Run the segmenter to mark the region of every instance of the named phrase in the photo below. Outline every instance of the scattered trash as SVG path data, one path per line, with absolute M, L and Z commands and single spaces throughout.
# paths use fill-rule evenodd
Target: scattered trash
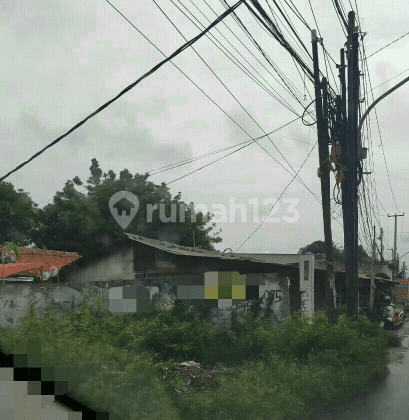
M 192 390 L 197 393 L 200 392 L 205 392 L 212 387 L 217 385 L 217 381 L 214 377 L 215 373 L 225 370 L 223 363 L 219 363 L 214 367 L 204 367 L 199 363 L 192 361 L 187 361 L 175 365 L 175 366 L 169 369 L 162 366 L 163 374 L 164 372 L 163 379 L 179 377 L 185 379 L 183 386 L 175 391 L 181 394 L 185 394 Z

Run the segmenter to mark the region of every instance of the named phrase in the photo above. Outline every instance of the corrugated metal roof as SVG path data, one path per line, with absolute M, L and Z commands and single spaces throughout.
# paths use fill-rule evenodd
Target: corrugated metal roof
M 224 254 L 218 251 L 214 251 L 204 250 L 200 248 L 187 247 L 164 241 L 157 240 L 144 237 L 132 234 L 125 233 L 130 239 L 156 248 L 166 252 L 172 253 L 177 255 L 181 255 L 199 257 L 205 257 L 225 259 L 232 260 L 237 260 L 248 261 L 267 264 L 273 264 L 250 257 L 239 257 L 237 254 L 227 253 Z M 284 264 L 275 264 L 278 265 L 286 265 Z

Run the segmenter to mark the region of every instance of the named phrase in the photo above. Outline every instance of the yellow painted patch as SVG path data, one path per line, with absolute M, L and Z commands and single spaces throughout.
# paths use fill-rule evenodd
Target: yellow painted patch
M 218 286 L 205 286 L 205 299 L 218 299 Z
M 246 290 L 245 285 L 233 285 L 232 288 L 232 299 L 245 299 L 246 297 Z

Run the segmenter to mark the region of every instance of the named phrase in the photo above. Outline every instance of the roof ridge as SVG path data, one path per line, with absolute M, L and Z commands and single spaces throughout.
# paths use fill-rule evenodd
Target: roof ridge
M 261 260 L 251 257 L 245 257 L 232 253 L 226 253 L 216 250 L 206 250 L 202 248 L 193 247 L 189 247 L 161 240 L 144 237 L 143 236 L 124 232 L 128 237 L 130 239 L 140 243 L 160 249 L 166 252 L 183 255 L 192 256 L 203 256 L 226 259 L 232 260 L 247 261 L 259 263 L 272 264 L 283 266 L 289 264 L 273 263 Z
M 42 251 L 40 252 L 51 254 L 51 253 L 66 254 L 72 254 L 79 255 L 77 252 L 67 251 L 52 250 L 48 250 L 40 248 L 34 248 L 36 247 L 31 248 L 20 246 L 22 247 L 18 247 L 19 252 L 24 251 L 30 252 L 31 251 L 35 252 Z M 8 249 L 8 247 L 0 246 L 0 250 L 7 249 Z

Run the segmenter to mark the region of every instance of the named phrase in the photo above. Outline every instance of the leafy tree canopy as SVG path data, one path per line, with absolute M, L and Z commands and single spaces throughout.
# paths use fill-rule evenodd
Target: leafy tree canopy
M 16 242 L 23 245 L 29 245 L 33 240 L 38 219 L 38 213 L 37 204 L 34 203 L 29 196 L 29 194 L 20 189 L 16 191 L 11 183 L 5 182 L 0 182 L 0 244 L 7 242 Z
M 314 254 L 326 254 L 325 247 L 325 241 L 316 241 L 312 243 L 300 248 L 297 254 L 304 254 L 310 252 Z M 345 262 L 345 254 L 344 250 L 340 245 L 333 243 L 333 255 L 334 259 L 341 262 Z M 358 253 L 359 261 L 364 262 L 368 262 L 372 260 L 365 250 L 361 244 L 358 248 Z
M 125 230 L 126 232 L 171 242 L 186 246 L 199 246 L 205 249 L 214 250 L 213 244 L 223 241 L 218 235 L 221 231 L 214 232 L 215 224 L 211 222 L 212 214 L 197 212 L 195 221 L 193 202 L 190 209 L 182 200 L 180 191 L 176 196 L 172 197 L 165 183 L 159 184 L 148 181 L 149 173 L 132 175 L 127 169 L 122 170 L 118 176 L 111 169 L 106 173 L 100 168 L 97 159 L 92 159 L 90 170 L 90 176 L 85 183 L 77 176 L 67 181 L 62 191 L 57 192 L 54 197 L 53 203 L 46 205 L 40 212 L 42 228 L 37 236 L 37 243 L 51 249 L 75 251 L 84 256 L 91 254 L 96 248 L 107 245 L 121 238 L 124 231 L 111 214 L 109 206 L 109 200 L 111 196 L 120 191 L 128 191 L 136 195 L 139 201 L 139 207 L 135 217 Z M 176 222 L 163 221 L 172 214 L 176 214 Z M 159 209 L 153 210 L 149 221 L 149 206 L 160 205 Z

